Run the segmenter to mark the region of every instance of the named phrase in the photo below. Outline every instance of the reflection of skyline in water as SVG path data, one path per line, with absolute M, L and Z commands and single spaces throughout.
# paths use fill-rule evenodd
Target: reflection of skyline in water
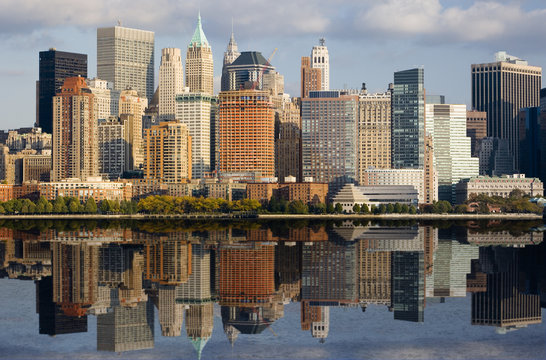
M 275 332 L 272 325 L 284 316 L 284 305 L 299 300 L 301 330 L 324 343 L 332 331 L 331 307 L 338 307 L 359 313 L 371 305 L 384 306 L 384 311 L 392 311 L 394 320 L 426 322 L 424 311 L 428 303 L 443 302 L 449 297 L 464 297 L 471 291 L 471 324 L 494 326 L 499 334 L 541 322 L 541 292 L 544 305 L 544 245 L 530 246 L 541 243 L 542 233 L 530 233 L 515 237 L 508 232 L 485 233 L 459 227 L 439 230 L 430 226 L 355 226 L 343 223 L 329 228 L 272 229 L 263 228 L 153 234 L 129 229 L 96 229 L 92 231 L 62 231 L 28 232 L 6 229 L 0 230 L 0 274 L 13 279 L 36 280 L 36 309 L 39 315 L 39 333 L 53 335 L 86 332 L 89 315 L 97 317 L 97 350 L 118 352 L 154 348 L 153 318 L 156 308 L 162 336 L 173 337 L 185 336 L 200 357 L 211 337 L 214 323 L 214 302 L 219 305 L 226 340 L 234 346 L 239 336 Z

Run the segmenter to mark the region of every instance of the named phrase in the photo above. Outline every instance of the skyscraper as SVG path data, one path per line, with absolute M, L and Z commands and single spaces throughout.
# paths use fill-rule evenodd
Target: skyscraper
M 267 92 L 254 90 L 220 92 L 219 97 L 218 122 L 218 171 L 224 173 L 235 173 L 248 172 L 259 173 L 263 177 L 273 177 L 275 161 L 274 156 L 274 112 L 270 97 Z
M 210 45 L 203 31 L 201 23 L 201 17 L 199 13 L 196 29 L 187 50 L 186 61 L 186 86 L 190 88 L 190 92 L 197 92 L 207 94 L 213 96 L 213 58 Z
M 394 251 L 391 256 L 392 296 L 392 305 L 394 309 L 394 319 L 415 322 L 424 322 L 424 316 L 425 287 L 424 280 L 424 251 Z
M 98 152 L 97 123 L 94 111 L 94 98 L 83 77 L 73 77 L 66 79 L 62 87 L 62 92 L 57 96 L 53 97 L 53 152 L 52 165 L 53 169 L 51 174 L 52 182 L 67 178 L 78 178 L 85 181 L 89 177 L 98 176 Z
M 154 32 L 128 28 L 118 26 L 107 28 L 97 28 L 97 77 L 113 83 L 114 89 L 120 91 L 130 88 L 135 89 L 142 96 L 151 99 L 154 93 Z
M 293 176 L 297 179 L 301 179 L 301 167 L 300 163 L 301 145 L 301 124 L 300 107 L 297 99 L 290 99 L 287 94 L 281 98 L 281 102 L 275 113 L 275 171 L 276 175 L 282 183 L 285 177 L 289 176 Z
M 479 159 L 471 156 L 471 139 L 466 136 L 466 105 L 442 104 L 438 105 L 434 104 L 426 104 L 427 133 L 431 135 L 433 140 L 435 167 L 438 173 L 438 184 L 439 200 L 455 201 L 455 185 L 459 180 L 474 177 L 479 175 Z
M 114 180 L 120 177 L 123 173 L 125 169 L 125 153 L 126 147 L 125 138 L 125 131 L 123 122 L 116 117 L 111 117 L 110 119 L 101 121 L 98 124 L 98 134 L 99 160 L 99 171 L 102 177 Z
M 331 184 L 329 192 L 334 193 L 345 184 L 354 181 L 356 173 L 356 124 L 358 116 L 358 95 L 345 95 L 338 91 L 311 91 L 308 98 L 302 99 L 302 174 L 303 178 L 312 177 L 314 182 L 326 182 Z
M 125 142 L 126 146 L 125 155 L 125 171 L 140 169 L 144 161 L 143 156 L 142 121 L 143 115 L 148 103 L 146 98 L 141 97 L 136 90 L 128 89 L 121 91 L 119 102 L 119 115 L 125 126 Z
M 329 56 L 327 47 L 325 45 L 325 39 L 321 38 L 319 41 L 319 45 L 314 46 L 311 53 L 311 68 L 317 68 L 321 70 L 321 76 L 320 80 L 321 82 L 321 86 L 320 90 L 324 91 L 329 90 Z
M 192 178 L 197 179 L 203 178 L 205 174 L 211 171 L 211 156 L 214 152 L 215 143 L 211 141 L 211 135 L 214 130 L 214 122 L 217 110 L 217 97 L 204 93 L 197 93 L 185 92 L 176 94 L 176 120 L 187 126 L 192 140 L 191 160 L 192 164 Z
M 473 111 L 467 111 L 467 117 L 466 130 L 467 136 L 471 138 L 471 155 L 477 157 L 479 145 L 480 140 L 487 136 L 487 112 L 477 111 Z
M 394 86 L 392 98 L 392 138 L 391 142 L 392 150 L 392 168 L 424 168 L 425 148 L 424 144 L 425 138 L 425 108 L 424 69 L 420 68 L 394 72 Z
M 224 53 L 222 72 L 221 83 L 221 91 L 229 91 L 229 74 L 227 70 L 227 65 L 231 64 L 240 56 L 240 52 L 238 50 L 238 46 L 234 38 L 234 33 L 232 31 L 229 43 L 225 52 Z
M 45 133 L 52 133 L 53 129 L 53 97 L 61 92 L 61 87 L 66 78 L 80 76 L 87 79 L 87 54 L 82 54 L 58 51 L 54 47 L 46 51 L 39 52 L 39 73 L 36 126 L 41 127 Z
M 487 112 L 487 136 L 508 140 L 509 148 L 514 157 L 515 170 L 519 169 L 519 138 L 518 115 L 521 108 L 539 106 L 542 68 L 528 65 L 526 61 L 499 51 L 495 56 L 495 62 L 482 64 L 473 64 L 471 68 L 472 82 L 472 108 L 481 111 Z
M 183 70 L 181 56 L 181 50 L 176 48 L 163 48 L 162 53 L 161 62 L 159 72 L 159 116 L 160 120 L 175 120 L 176 109 L 175 96 L 183 92 L 184 88 L 183 81 Z
M 391 103 L 392 91 L 387 91 L 383 93 L 369 94 L 366 91 L 359 96 L 359 113 L 357 131 L 358 140 L 357 143 L 357 181 L 363 186 L 364 172 L 370 167 L 381 169 L 387 169 L 391 167 Z

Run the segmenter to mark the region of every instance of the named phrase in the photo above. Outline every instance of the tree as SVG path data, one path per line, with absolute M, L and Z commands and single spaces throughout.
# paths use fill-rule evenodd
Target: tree
M 292 214 L 307 214 L 308 212 L 308 206 L 305 204 L 300 200 L 296 200 L 289 203 L 289 212 Z
M 365 203 L 363 203 L 360 209 L 360 213 L 364 214 L 368 214 L 370 212 L 367 204 Z
M 380 204 L 379 208 L 378 209 L 379 213 L 381 214 L 385 214 L 387 210 L 387 206 L 384 204 Z
M 84 208 L 85 213 L 92 214 L 96 214 L 98 209 L 97 206 L 97 205 L 93 197 L 91 197 L 86 200 Z
M 41 196 L 36 203 L 36 213 L 43 214 L 41 213 L 46 213 L 48 201 L 44 198 L 46 197 Z
M 463 214 L 466 213 L 467 209 L 467 206 L 463 204 L 459 204 L 455 206 L 454 212 L 459 214 Z
M 359 213 L 361 209 L 361 206 L 360 205 L 356 203 L 353 207 L 352 209 L 354 213 Z
M 334 212 L 338 214 L 343 212 L 343 207 L 340 203 L 336 203 L 334 208 Z
M 401 207 L 400 213 L 407 214 L 409 211 L 409 206 L 406 204 L 402 204 Z
M 75 213 L 79 213 L 80 207 L 80 202 L 75 198 L 71 198 L 69 201 L 68 205 L 68 209 L 70 213 L 74 214 Z
M 101 213 L 106 214 L 111 211 L 111 209 L 110 202 L 106 199 L 105 199 L 101 201 L 100 205 L 100 209 Z
M 394 206 L 393 212 L 396 213 L 402 213 L 402 205 L 399 203 L 395 203 Z
M 311 211 L 316 214 L 322 214 L 326 213 L 327 209 L 327 208 L 326 204 L 322 203 L 315 203 L 317 204 L 313 205 Z
M 379 214 L 379 210 L 377 206 L 374 204 L 372 204 L 371 207 L 371 213 L 375 214 Z
M 413 205 L 412 204 L 409 208 L 409 214 L 416 214 L 417 212 L 417 210 L 415 206 Z
M 329 215 L 330 214 L 334 213 L 335 209 L 333 204 L 331 203 L 327 203 L 326 207 L 326 211 Z
M 387 204 L 386 209 L 386 213 L 393 213 L 394 211 L 394 205 L 392 203 L 388 203 L 390 204 Z
M 53 207 L 53 212 L 58 214 L 63 213 L 67 213 L 68 211 L 68 209 L 65 203 L 64 198 L 59 196 L 54 200 Z

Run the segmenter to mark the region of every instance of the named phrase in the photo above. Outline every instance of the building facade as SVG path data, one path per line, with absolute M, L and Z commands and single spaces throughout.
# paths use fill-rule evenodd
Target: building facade
M 311 57 L 301 57 L 301 98 L 305 98 L 309 96 L 309 91 L 320 91 L 322 84 L 321 80 L 322 72 L 321 68 L 313 68 L 311 65 Z
M 137 91 L 140 95 L 150 99 L 154 93 L 154 33 L 149 31 L 134 29 L 118 26 L 106 28 L 97 28 L 97 77 L 112 83 L 115 90 L 121 91 L 131 88 Z
M 467 111 L 466 124 L 466 131 L 467 137 L 471 137 L 471 152 L 472 156 L 477 157 L 478 155 L 479 143 L 481 139 L 487 137 L 487 113 L 483 111 L 478 111 L 475 110 L 471 111 Z
M 63 83 L 66 78 L 80 76 L 87 79 L 87 54 L 82 54 L 58 51 L 54 47 L 46 51 L 39 52 L 39 75 L 37 101 L 37 112 L 36 125 L 41 128 L 46 133 L 52 134 L 53 129 L 53 97 L 60 93 Z
M 164 182 L 180 182 L 191 179 L 192 170 L 191 155 L 191 139 L 188 128 L 185 124 L 174 122 L 163 122 L 159 125 L 155 125 L 150 128 L 145 130 L 144 143 L 144 176 L 148 179 L 158 179 Z
M 202 93 L 183 92 L 176 95 L 176 119 L 187 126 L 192 140 L 192 178 L 196 179 L 200 179 L 210 172 L 212 167 L 211 158 L 215 151 L 215 142 L 210 140 L 215 130 L 214 126 L 217 110 L 217 97 Z
M 214 96 L 213 85 L 213 57 L 211 47 L 203 31 L 201 23 L 201 17 L 199 13 L 197 26 L 187 50 L 186 61 L 186 86 L 192 92 L 204 93 L 210 96 Z
M 456 185 L 457 203 L 462 203 L 468 200 L 471 194 L 480 195 L 508 197 L 513 190 L 518 189 L 524 193 L 532 197 L 542 197 L 544 192 L 543 182 L 536 178 L 528 178 L 523 174 L 515 174 L 501 177 L 478 176 L 470 179 L 462 180 Z
M 301 158 L 301 125 L 300 106 L 297 99 L 292 99 L 288 96 L 282 96 L 280 104 L 275 108 L 275 176 L 281 180 L 288 176 L 293 176 L 301 180 L 301 168 L 300 164 Z
M 238 50 L 238 46 L 235 40 L 233 31 L 232 31 L 229 43 L 225 52 L 224 53 L 222 72 L 221 81 L 221 91 L 229 91 L 229 73 L 226 67 L 231 64 L 240 56 L 240 52 Z
M 479 175 L 479 159 L 471 157 L 471 139 L 466 136 L 466 105 L 440 104 L 426 104 L 427 131 L 433 137 L 435 166 L 438 176 L 438 192 L 439 200 L 446 200 L 453 203 L 455 200 L 455 185 L 459 180 L 474 177 Z
M 329 55 L 327 47 L 325 45 L 325 39 L 321 38 L 319 41 L 319 45 L 313 46 L 311 53 L 310 60 L 312 68 L 320 69 L 321 73 L 320 80 L 321 85 L 319 90 L 325 91 L 330 90 L 329 83 Z
M 391 141 L 392 151 L 392 168 L 423 168 L 424 164 L 425 116 L 425 105 L 424 72 L 424 68 L 417 68 L 394 73 L 394 86 L 392 98 L 392 137 Z
M 175 99 L 176 95 L 182 93 L 184 89 L 183 78 L 183 69 L 181 55 L 181 50 L 177 48 L 164 48 L 162 51 L 161 62 L 159 70 L 159 84 L 158 88 L 159 94 L 159 118 L 161 121 L 168 120 L 174 120 L 176 112 L 176 103 Z
M 515 169 L 519 169 L 519 137 L 518 114 L 521 108 L 539 106 L 542 68 L 535 66 L 530 66 L 526 61 L 499 51 L 495 56 L 495 63 L 473 64 L 471 68 L 472 86 L 472 108 L 487 113 L 487 136 L 508 140 L 509 151 L 514 155 Z
M 324 182 L 331 183 L 333 189 L 340 188 L 343 184 L 355 181 L 356 171 L 356 136 L 355 132 L 358 115 L 358 96 L 344 95 L 338 91 L 318 91 L 310 93 L 310 97 L 302 99 L 302 178 L 312 177 L 314 182 Z
M 364 173 L 368 168 L 373 167 L 379 169 L 389 169 L 391 166 L 391 101 L 392 94 L 390 90 L 384 93 L 368 94 L 365 90 L 359 97 L 359 113 L 357 131 L 357 174 L 356 179 L 358 183 L 364 185 Z
M 98 153 L 97 122 L 94 110 L 94 96 L 88 88 L 84 78 L 80 77 L 73 77 L 65 80 L 61 93 L 53 98 L 53 151 L 51 181 L 57 181 L 67 178 L 78 178 L 82 180 L 98 175 Z
M 222 81 L 222 91 L 230 91 L 239 90 L 245 88 L 245 85 L 253 84 L 253 89 L 263 90 L 263 76 L 266 72 L 275 71 L 275 69 L 260 52 L 252 51 L 247 51 L 240 54 L 231 64 L 223 66 L 226 72 L 222 75 L 226 77 Z
M 143 161 L 142 119 L 148 103 L 146 98 L 142 98 L 136 90 L 127 89 L 122 91 L 121 91 L 119 103 L 119 116 L 125 124 L 125 137 L 127 146 L 125 152 L 125 170 L 135 170 L 141 168 Z
M 233 91 L 221 92 L 219 96 L 218 123 L 218 171 L 225 173 L 260 172 L 262 177 L 273 177 L 275 172 L 274 145 L 274 113 L 271 99 L 267 92 L 254 90 L 245 90 L 241 91 Z
M 122 176 L 122 175 L 125 170 L 125 151 L 127 147 L 126 140 L 124 123 L 117 117 L 110 117 L 108 120 L 100 121 L 98 125 L 99 168 L 99 171 L 102 176 L 111 180 L 114 180 Z
M 98 120 L 103 120 L 107 119 L 111 116 L 117 116 L 119 112 L 119 105 L 120 91 L 113 89 L 112 84 L 105 80 L 95 78 L 86 80 L 88 85 L 95 98 L 95 106 L 94 110 Z

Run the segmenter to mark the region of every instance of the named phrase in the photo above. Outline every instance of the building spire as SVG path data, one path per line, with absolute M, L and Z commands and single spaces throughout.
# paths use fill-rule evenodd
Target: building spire
M 188 47 L 194 47 L 192 46 L 200 47 L 204 45 L 206 45 L 210 47 L 210 45 L 206 37 L 202 28 L 202 27 L 200 11 L 199 9 L 198 16 L 198 20 L 197 25 L 190 43 Z

